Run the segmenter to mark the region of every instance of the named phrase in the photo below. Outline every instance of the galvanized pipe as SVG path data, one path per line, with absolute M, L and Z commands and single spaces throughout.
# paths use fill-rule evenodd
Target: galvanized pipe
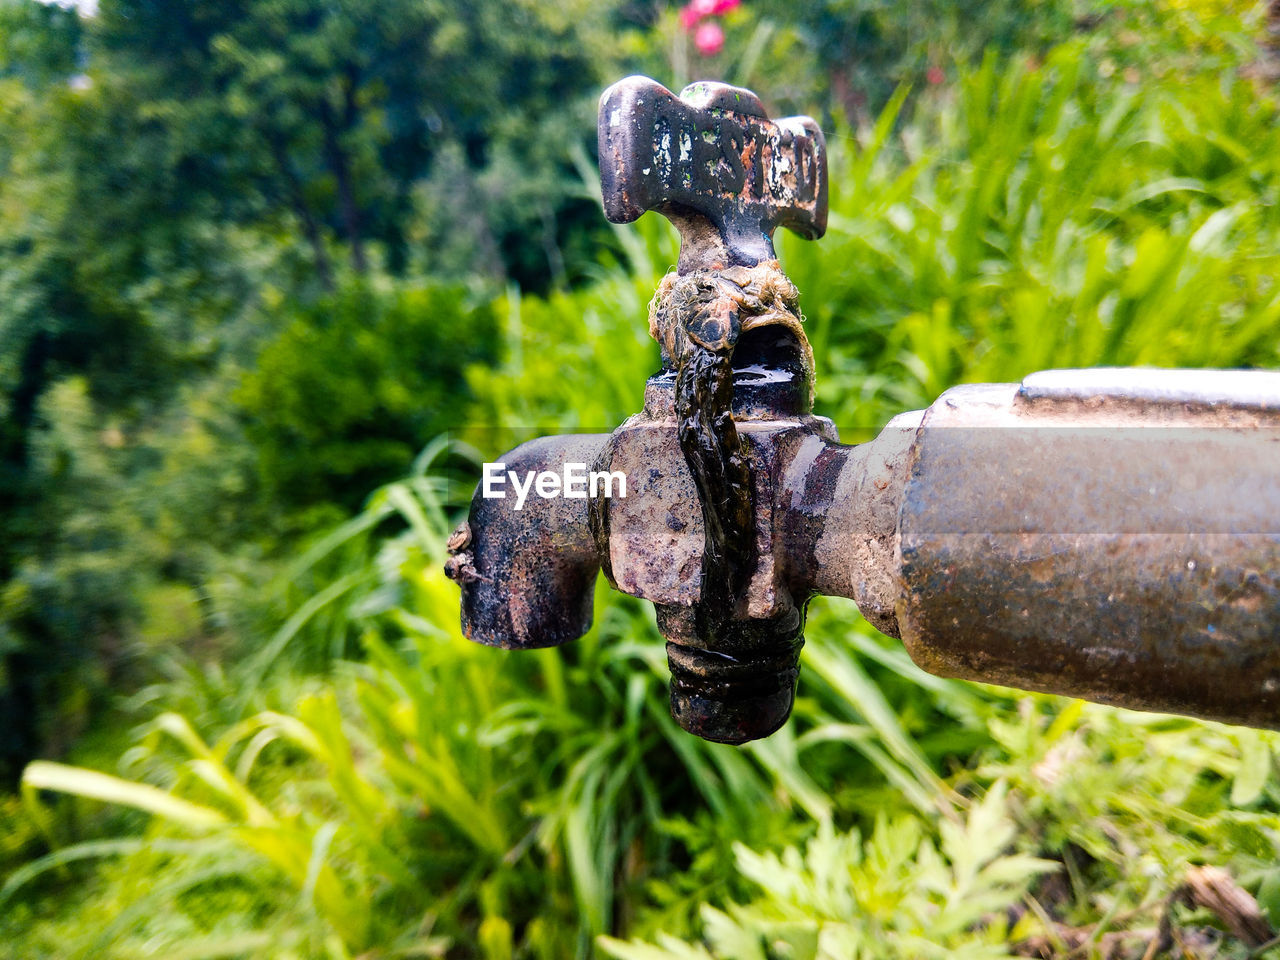
M 881 629 L 901 637 L 914 661 L 931 673 L 1090 699 L 1115 705 L 1266 727 L 1280 727 L 1280 375 L 1261 371 L 1050 371 L 1013 383 L 951 389 L 925 412 L 904 457 L 902 424 L 891 427 L 845 468 L 815 553 L 839 569 L 814 581 L 817 590 L 854 597 Z M 893 509 L 868 512 L 878 482 Z

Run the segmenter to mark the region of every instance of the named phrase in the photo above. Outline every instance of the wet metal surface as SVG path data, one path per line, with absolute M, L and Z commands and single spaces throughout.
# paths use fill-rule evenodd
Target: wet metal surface
M 825 232 L 827 213 L 827 172 L 825 142 L 816 122 L 806 116 L 769 120 L 759 99 L 749 91 L 719 83 L 699 82 L 687 87 L 678 97 L 648 77 L 629 77 L 611 86 L 600 102 L 599 153 L 605 215 L 615 223 L 632 222 L 648 210 L 660 211 L 677 225 L 684 239 L 679 272 L 759 263 L 773 258 L 772 233 L 781 225 L 813 240 Z
M 781 225 L 814 239 L 826 229 L 826 148 L 820 130 L 808 117 L 770 121 L 758 99 L 748 91 L 720 84 L 696 83 L 677 96 L 651 80 L 635 76 L 612 86 L 601 98 L 599 140 L 604 206 L 609 219 L 626 223 L 653 209 L 669 218 L 683 234 L 678 276 L 664 279 L 652 306 L 650 328 L 674 377 L 669 421 L 657 428 L 643 416 L 621 429 L 608 449 L 610 469 L 628 465 L 647 473 L 655 486 L 692 483 L 698 517 L 675 516 L 672 496 L 648 497 L 644 507 L 593 507 L 593 527 L 609 578 L 623 589 L 654 600 L 668 646 L 673 716 L 687 729 L 708 739 L 737 743 L 769 734 L 785 721 L 791 709 L 802 641 L 804 598 L 795 603 L 782 579 L 774 548 L 770 486 L 759 486 L 778 459 L 777 437 L 807 429 L 812 400 L 812 353 L 801 325 L 795 289 L 774 259 L 771 234 Z M 734 418 L 743 416 L 739 393 L 759 418 L 788 425 L 747 438 Z M 668 552 L 642 549 L 655 536 L 675 541 Z
M 592 596 L 600 562 L 591 535 L 586 499 L 529 497 L 518 511 L 515 498 L 485 499 L 477 489 L 468 518 L 451 537 L 446 572 L 462 589 L 462 626 L 466 637 L 487 645 L 515 649 L 554 646 L 580 637 L 591 626 Z M 559 471 L 565 463 L 592 463 L 609 435 L 589 434 L 541 438 L 520 446 L 501 458 L 509 470 Z
M 631 77 L 606 91 L 600 109 L 600 152 L 606 213 L 620 223 L 653 208 L 677 223 L 683 242 L 679 271 L 663 279 L 650 310 L 650 331 L 662 347 L 664 367 L 646 385 L 644 409 L 610 434 L 543 438 L 504 456 L 508 469 L 560 471 L 570 461 L 627 475 L 626 498 L 487 499 L 477 490 L 468 519 L 450 539 L 447 571 L 461 586 L 463 631 L 478 642 L 515 649 L 554 645 L 576 639 L 590 627 L 592 586 L 600 570 L 618 590 L 653 602 L 670 661 L 672 713 L 684 728 L 708 739 L 739 744 L 775 731 L 791 713 L 808 603 L 814 595 L 851 597 L 871 625 L 903 641 L 914 660 L 930 672 L 1132 706 L 1280 729 L 1280 374 L 1251 371 L 1063 370 L 1033 374 L 1020 384 L 957 386 L 925 410 L 898 416 L 869 444 L 842 446 L 830 421 L 812 415 L 813 356 L 803 332 L 796 291 L 773 257 L 771 234 L 779 224 L 818 237 L 826 222 L 826 167 L 821 132 L 805 118 L 770 122 L 753 94 L 723 85 L 700 84 L 676 97 L 653 81 Z
M 623 471 L 632 479 L 632 493 L 627 499 L 591 503 L 592 524 L 605 573 L 620 590 L 655 602 L 672 672 L 672 712 L 683 727 L 708 739 L 737 743 L 769 734 L 789 716 L 796 679 L 807 595 L 792 596 L 774 509 L 774 489 L 791 450 L 806 437 L 835 436 L 828 422 L 811 416 L 811 366 L 789 323 L 763 323 L 742 338 L 735 299 L 686 300 L 676 339 L 679 370 L 649 380 L 644 411 L 617 430 L 605 446 L 596 468 Z M 743 310 L 761 317 L 754 295 L 742 296 Z

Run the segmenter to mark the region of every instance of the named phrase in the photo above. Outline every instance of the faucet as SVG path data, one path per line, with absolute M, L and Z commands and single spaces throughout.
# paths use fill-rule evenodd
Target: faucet
M 914 661 L 931 673 L 1254 726 L 1280 728 L 1280 374 L 1261 371 L 1057 370 L 1032 374 L 1018 384 L 957 385 L 926 409 L 894 417 L 870 443 L 843 446 L 831 421 L 813 413 L 814 362 L 793 286 L 776 258 L 771 237 L 780 225 L 812 240 L 826 232 L 828 184 L 824 135 L 807 116 L 771 120 L 754 93 L 721 83 L 694 83 L 677 96 L 651 79 L 634 76 L 612 85 L 601 97 L 598 132 L 604 212 L 624 224 L 653 209 L 672 221 L 682 237 L 677 269 L 662 279 L 649 310 L 649 330 L 661 347 L 662 369 L 646 382 L 643 409 L 611 433 L 548 437 L 524 444 L 500 458 L 510 476 L 564 476 L 519 501 L 482 484 L 450 542 L 446 573 L 460 585 L 462 628 L 471 640 L 513 650 L 570 642 L 590 629 L 594 582 L 601 571 L 616 590 L 653 602 L 671 668 L 671 712 L 683 729 L 709 740 L 738 744 L 769 735 L 786 722 L 794 702 L 807 604 L 815 595 L 850 597 L 871 626 L 903 642 Z

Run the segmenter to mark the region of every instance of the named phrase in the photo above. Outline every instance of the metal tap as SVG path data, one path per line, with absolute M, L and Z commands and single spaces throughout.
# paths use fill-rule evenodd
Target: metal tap
M 785 722 L 793 705 L 807 601 L 817 595 L 849 597 L 874 627 L 903 641 L 914 660 L 931 672 L 1121 705 L 1280 728 L 1280 375 L 1255 371 L 1066 370 L 1038 373 L 1018 384 L 966 385 L 945 392 L 929 409 L 897 417 L 869 444 L 842 446 L 830 421 L 812 414 L 813 356 L 803 330 L 796 291 L 773 255 L 772 234 L 779 225 L 816 240 L 827 225 L 827 175 L 824 137 L 809 117 L 771 121 L 753 93 L 721 84 L 695 83 L 677 97 L 652 80 L 634 76 L 606 90 L 600 105 L 599 150 L 605 215 L 622 223 L 655 209 L 676 224 L 683 240 L 677 271 L 663 279 L 649 311 L 650 331 L 662 347 L 663 369 L 646 384 L 644 408 L 611 434 L 542 438 L 502 457 L 508 471 L 560 471 L 570 462 L 626 478 L 626 495 L 495 500 L 477 491 L 467 520 L 450 540 L 449 574 L 461 585 L 463 632 L 477 642 L 508 648 L 545 647 L 573 640 L 590 628 L 593 583 L 600 570 L 619 591 L 654 602 L 671 669 L 671 712 L 685 729 L 710 740 L 738 743 L 769 735 Z

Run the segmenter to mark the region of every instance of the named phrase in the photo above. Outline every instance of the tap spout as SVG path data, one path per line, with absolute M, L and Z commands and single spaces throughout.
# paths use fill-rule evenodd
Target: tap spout
M 487 497 L 484 483 L 475 491 L 468 520 L 451 538 L 452 555 L 445 570 L 462 588 L 462 630 L 468 638 L 486 645 L 510 649 L 527 649 L 560 645 L 584 635 L 591 626 L 593 611 L 593 589 L 600 564 L 589 522 L 587 497 L 530 495 L 520 499 L 511 490 L 492 491 Z M 563 473 L 566 464 L 593 464 L 608 438 L 607 433 L 542 437 L 517 447 L 502 458 L 504 468 L 517 476 L 531 477 L 549 473 Z

